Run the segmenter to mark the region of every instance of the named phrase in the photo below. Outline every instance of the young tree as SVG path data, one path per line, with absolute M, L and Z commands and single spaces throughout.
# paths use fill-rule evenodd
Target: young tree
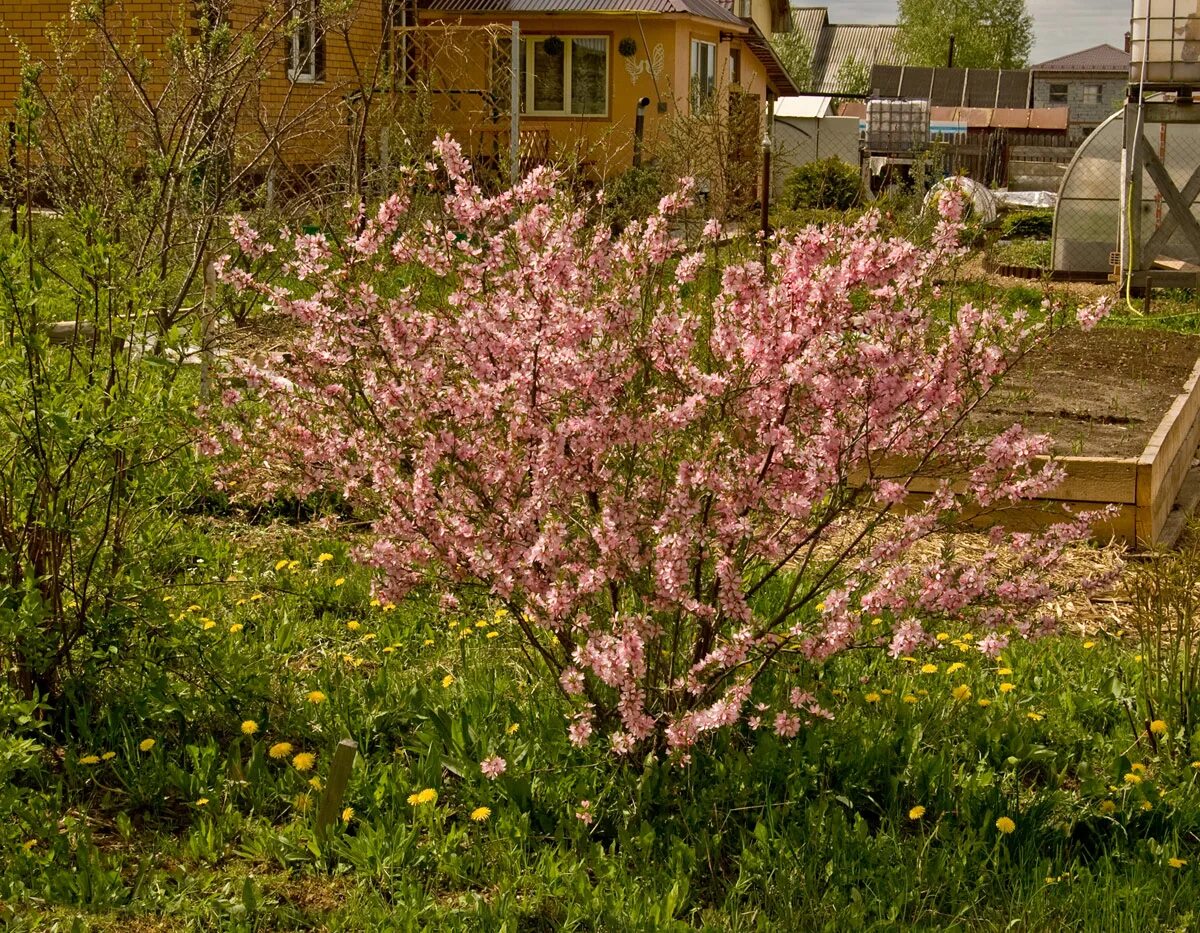
M 851 647 L 873 646 L 899 657 L 931 641 L 925 626 L 970 618 L 982 650 L 995 654 L 1014 636 L 1037 634 L 1054 623 L 1043 604 L 1058 592 L 1049 575 L 1068 544 L 1087 535 L 1087 517 L 1009 539 L 1008 559 L 1000 560 L 1001 533 L 984 554 L 963 554 L 948 542 L 913 565 L 913 546 L 984 512 L 1040 494 L 1061 480 L 1057 466 L 1036 460 L 1049 442 L 1013 427 L 994 437 L 963 431 L 964 419 L 1035 331 L 995 309 L 964 306 L 948 317 L 931 307 L 937 270 L 956 253 L 960 203 L 948 196 L 931 246 L 882 235 L 876 215 L 850 227 L 811 228 L 772 244 L 768 269 L 755 259 L 706 270 L 716 246 L 689 253 L 671 229 L 688 202 L 688 187 L 664 198 L 657 213 L 614 238 L 542 169 L 508 192 L 485 198 L 455 143 L 437 142 L 449 183 L 442 220 L 401 232 L 407 201 L 396 195 L 337 245 L 318 233 L 281 243 L 294 284 L 271 286 L 231 262 L 223 274 L 300 325 L 284 351 L 250 365 L 224 395 L 229 414 L 216 440 L 244 452 L 237 487 L 261 495 L 336 489 L 373 521 L 373 539 L 359 554 L 380 570 L 382 595 L 393 598 L 432 582 L 452 607 L 459 587 L 480 588 L 508 608 L 507 638 L 559 685 L 573 713 L 570 735 L 578 745 L 603 735 L 618 754 L 649 746 L 683 756 L 705 733 L 740 722 L 791 737 L 811 717 L 827 715 L 818 687 L 820 664 Z M 235 220 L 235 236 L 250 259 L 269 248 L 259 234 Z
M 803 91 L 811 89 L 812 77 L 811 66 L 812 50 L 801 33 L 797 31 L 777 33 L 770 40 L 771 45 L 798 89 Z
M 1024 0 L 898 0 L 898 51 L 908 64 L 924 66 L 947 66 L 952 35 L 954 39 L 954 65 L 958 67 L 981 68 L 1022 68 L 1026 66 L 1033 41 L 1033 23 Z

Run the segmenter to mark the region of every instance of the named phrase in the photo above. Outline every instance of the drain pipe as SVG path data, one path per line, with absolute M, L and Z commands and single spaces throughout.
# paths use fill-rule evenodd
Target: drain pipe
M 644 121 L 646 109 L 650 103 L 650 98 L 644 96 L 638 100 L 636 112 L 634 133 L 633 156 L 633 168 L 639 168 L 642 163 L 642 145 L 644 130 Z

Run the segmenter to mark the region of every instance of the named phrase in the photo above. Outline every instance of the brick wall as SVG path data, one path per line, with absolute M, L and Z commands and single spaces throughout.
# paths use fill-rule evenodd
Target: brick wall
M 383 35 L 381 0 L 352 0 L 348 13 L 327 23 L 323 80 L 305 84 L 289 80 L 286 70 L 285 32 L 288 16 L 281 0 L 233 0 L 227 15 L 238 40 L 251 42 L 260 57 L 259 68 L 251 70 L 252 104 L 243 123 L 241 149 L 249 154 L 261 148 L 264 138 L 260 123 L 284 136 L 283 158 L 297 169 L 339 158 L 347 147 L 347 99 L 365 84 L 385 83 L 375 81 Z M 113 65 L 113 58 L 91 23 L 71 21 L 69 0 L 5 0 L 0 5 L 0 116 L 7 125 L 20 83 L 20 49 L 26 49 L 31 60 L 44 64 L 42 87 L 52 88 L 61 76 L 56 63 L 56 49 L 69 48 L 64 69 L 81 89 L 70 97 L 78 103 L 94 91 L 102 68 Z M 182 34 L 197 42 L 200 36 L 199 0 L 118 0 L 106 8 L 105 21 L 123 43 L 136 42 L 149 63 L 148 84 L 153 91 L 160 91 L 170 69 L 169 37 Z M 129 82 L 117 82 L 122 93 L 128 93 Z
M 1110 73 L 1089 74 L 1043 73 L 1034 75 L 1033 92 L 1033 107 L 1062 107 L 1063 102 L 1051 100 L 1051 86 L 1065 86 L 1067 90 L 1067 105 L 1069 109 L 1069 134 L 1072 142 L 1077 143 L 1091 130 L 1118 109 L 1124 101 L 1127 83 L 1124 74 L 1115 77 Z M 1090 99 L 1088 88 L 1100 88 L 1099 100 Z

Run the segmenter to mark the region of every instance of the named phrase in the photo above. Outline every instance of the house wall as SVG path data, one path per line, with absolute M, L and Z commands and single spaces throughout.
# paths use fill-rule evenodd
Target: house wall
M 523 139 L 541 132 L 549 137 L 551 159 L 574 162 L 599 178 L 608 177 L 632 165 L 635 121 L 639 98 L 651 98 L 645 113 L 643 144 L 648 158 L 665 141 L 670 120 L 688 112 L 692 40 L 717 43 L 718 98 L 725 105 L 731 86 L 730 53 L 740 50 L 741 83 L 733 89 L 765 100 L 767 80 L 763 66 L 739 40 L 721 40 L 722 27 L 689 17 L 644 14 L 640 17 L 608 15 L 521 15 L 520 26 L 522 36 L 605 36 L 609 39 L 608 113 L 601 116 L 542 116 L 523 113 L 520 123 Z M 509 75 L 506 69 L 494 77 L 489 75 L 489 51 L 472 44 L 469 56 L 443 46 L 430 65 L 433 74 L 456 74 L 461 86 L 491 90 L 502 104 L 499 113 L 487 106 L 482 95 L 445 95 L 433 101 L 441 116 L 433 122 L 446 126 L 470 150 L 477 144 L 499 139 L 507 147 Z M 496 41 L 506 57 L 511 18 L 464 17 L 450 21 L 426 13 L 421 23 L 438 29 L 472 24 L 481 31 L 489 24 L 496 29 Z M 636 42 L 636 52 L 627 58 L 618 53 L 618 44 L 627 36 Z M 462 59 L 470 60 L 474 67 L 464 67 Z M 459 62 L 443 60 L 453 54 Z
M 326 33 L 325 80 L 308 84 L 291 82 L 286 74 L 283 5 L 249 0 L 233 0 L 228 16 L 238 38 L 253 38 L 260 49 L 262 72 L 254 81 L 253 101 L 254 119 L 248 118 L 244 127 L 246 152 L 253 152 L 265 137 L 257 122 L 260 117 L 272 133 L 282 133 L 284 159 L 297 168 L 329 160 L 346 149 L 347 138 L 345 97 L 375 76 L 382 38 L 381 5 L 377 0 L 352 0 L 343 18 L 331 23 Z M 111 63 L 110 54 L 90 24 L 70 20 L 70 0 L 6 0 L 0 6 L 0 120 L 7 124 L 20 88 L 21 49 L 26 51 L 32 63 L 43 63 L 42 88 L 51 90 L 58 80 L 55 35 L 72 49 L 63 68 L 80 87 L 71 97 L 79 105 L 95 87 L 102 68 Z M 181 31 L 198 38 L 197 2 L 191 0 L 119 0 L 105 8 L 105 21 L 124 43 L 135 41 L 150 64 L 148 87 L 153 91 L 162 90 L 169 68 L 167 40 Z
M 1069 110 L 1069 135 L 1072 142 L 1077 143 L 1091 130 L 1112 114 L 1124 102 L 1127 85 L 1124 73 L 1114 76 L 1112 72 L 1086 73 L 1043 72 L 1033 74 L 1033 108 L 1062 106 L 1062 103 L 1050 103 L 1050 85 L 1067 85 L 1068 91 L 1067 106 Z M 1102 95 L 1099 103 L 1084 103 L 1084 88 L 1089 85 L 1101 85 Z

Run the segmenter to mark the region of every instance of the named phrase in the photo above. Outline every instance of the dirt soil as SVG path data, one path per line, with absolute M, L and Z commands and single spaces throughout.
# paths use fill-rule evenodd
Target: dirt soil
M 1146 330 L 1102 327 L 1089 332 L 1065 330 L 1023 359 L 984 403 L 972 422 L 974 427 L 994 434 L 1018 422 L 1030 431 L 1052 435 L 1055 455 L 1122 458 L 1139 456 L 1162 419 L 1183 388 L 1200 356 L 1200 337 Z

